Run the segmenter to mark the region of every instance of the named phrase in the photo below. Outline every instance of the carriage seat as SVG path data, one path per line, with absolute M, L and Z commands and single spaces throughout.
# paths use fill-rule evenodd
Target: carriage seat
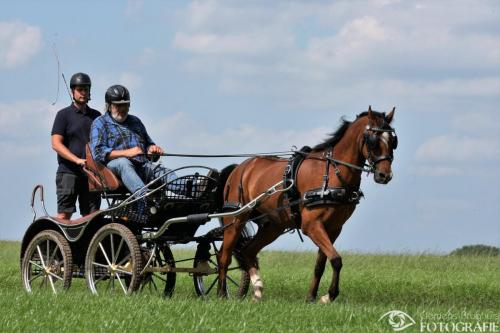
M 86 174 L 88 178 L 89 187 L 89 191 L 94 192 L 124 194 L 128 193 L 128 191 L 123 185 L 116 175 L 109 169 L 105 166 L 98 162 L 93 159 L 90 149 L 90 145 L 86 143 L 86 165 L 83 169 Z

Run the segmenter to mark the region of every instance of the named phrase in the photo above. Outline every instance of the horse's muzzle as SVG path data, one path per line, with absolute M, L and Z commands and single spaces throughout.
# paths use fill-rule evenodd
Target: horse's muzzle
M 376 183 L 383 184 L 387 184 L 392 178 L 392 172 L 386 173 L 387 172 L 382 172 L 377 170 L 377 171 L 374 172 L 374 179 Z

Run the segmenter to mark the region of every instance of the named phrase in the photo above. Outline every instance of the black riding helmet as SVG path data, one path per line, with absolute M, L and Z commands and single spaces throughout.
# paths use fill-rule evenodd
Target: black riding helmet
M 130 104 L 130 96 L 129 92 L 127 88 L 121 85 L 114 85 L 110 87 L 106 90 L 105 97 L 105 102 L 109 104 Z
M 84 73 L 77 73 L 73 75 L 70 80 L 70 88 L 73 89 L 78 86 L 88 86 L 90 89 L 91 85 L 91 81 L 90 76 Z

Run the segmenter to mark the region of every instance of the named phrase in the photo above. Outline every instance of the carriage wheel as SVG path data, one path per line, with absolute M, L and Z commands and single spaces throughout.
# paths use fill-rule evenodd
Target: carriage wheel
M 87 285 L 93 294 L 118 293 L 129 295 L 138 288 L 140 284 L 140 273 L 143 265 L 141 251 L 137 240 L 133 233 L 126 227 L 120 224 L 112 223 L 100 228 L 92 239 L 87 252 L 85 263 L 85 272 Z
M 143 274 L 140 288 L 141 292 L 146 292 L 159 295 L 161 294 L 166 297 L 171 297 L 174 291 L 176 280 L 176 272 L 147 272 Z M 169 246 L 163 245 L 154 249 L 154 253 L 148 254 L 154 256 L 151 260 L 148 268 L 164 268 L 168 266 L 175 268 L 175 261 Z M 163 291 L 161 287 L 165 284 Z
M 208 261 L 205 251 L 198 249 L 196 252 L 194 260 L 193 267 L 212 271 L 209 273 L 194 273 L 193 276 L 195 290 L 198 296 L 203 297 L 217 297 L 218 267 L 218 255 L 221 242 L 213 242 Z M 231 263 L 227 273 L 227 295 L 230 297 L 244 298 L 248 292 L 250 279 L 248 272 L 242 270 L 234 254 L 233 254 Z
M 22 260 L 22 278 L 25 289 L 29 292 L 38 289 L 49 289 L 55 294 L 69 288 L 71 284 L 72 272 L 72 259 L 71 248 L 68 242 L 62 235 L 55 231 L 51 230 L 47 230 L 39 233 L 35 236 L 29 244 Z

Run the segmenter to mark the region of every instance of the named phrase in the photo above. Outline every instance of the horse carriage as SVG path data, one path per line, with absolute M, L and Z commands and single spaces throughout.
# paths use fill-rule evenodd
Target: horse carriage
M 87 145 L 87 160 L 84 170 L 88 177 L 90 191 L 98 191 L 109 207 L 75 220 L 63 220 L 49 215 L 45 207 L 43 185 L 38 185 L 33 189 L 31 203 L 34 217 L 22 240 L 21 255 L 21 271 L 24 288 L 29 292 L 38 289 L 48 289 L 56 293 L 70 287 L 72 278 L 85 278 L 88 287 L 92 293 L 117 292 L 126 294 L 145 289 L 157 291 L 168 297 L 173 294 L 177 273 L 189 273 L 192 277 L 197 295 L 205 297 L 215 293 L 213 288 L 218 278 L 218 252 L 224 228 L 218 225 L 202 235 L 196 235 L 198 228 L 213 219 L 217 220 L 225 216 L 235 216 L 248 209 L 249 204 L 233 212 L 222 212 L 222 193 L 226 177 L 236 165 L 231 165 L 220 171 L 203 166 L 187 166 L 170 171 L 185 174 L 169 182 L 160 182 L 169 175 L 161 175 L 149 183 L 140 191 L 130 194 L 113 173 L 104 166 L 93 160 Z M 233 253 L 236 258 L 231 268 L 233 272 L 228 290 L 233 296 L 244 297 L 249 289 L 249 274 L 238 266 L 238 250 L 251 235 L 252 229 L 248 227 Z M 192 260 L 192 267 L 176 267 L 176 262 L 170 247 L 176 244 L 186 244 L 192 242 L 198 244 L 194 257 L 180 261 Z M 38 191 L 44 215 L 37 218 L 35 198 Z
M 22 280 L 28 292 L 36 287 L 49 288 L 55 292 L 69 287 L 72 277 L 85 277 L 87 285 L 93 293 L 113 291 L 129 294 L 138 289 L 157 289 L 160 284 L 164 295 L 169 296 L 174 290 L 176 273 L 186 272 L 192 275 L 197 295 L 206 297 L 216 290 L 219 297 L 245 296 L 252 281 L 254 299 L 261 300 L 263 287 L 257 256 L 260 250 L 284 233 L 295 229 L 300 230 L 319 247 L 312 279 L 307 296 L 308 301 L 316 301 L 320 282 L 327 261 L 331 263 L 333 274 L 328 291 L 319 301 L 327 304 L 338 297 L 342 259 L 333 244 L 363 196 L 360 186 L 362 173 L 373 174 L 375 183 L 386 184 L 392 180 L 393 153 L 399 143 L 392 123 L 395 107 L 387 114 L 374 111 L 370 107 L 352 122 L 343 120 L 339 128 L 328 139 L 312 148 L 296 151 L 287 159 L 276 156 L 253 156 L 238 165 L 231 165 L 220 171 L 201 166 L 178 168 L 175 172 L 194 170 L 170 182 L 160 182 L 158 177 L 146 185 L 145 191 L 126 193 L 112 172 L 88 157 L 86 171 L 91 189 L 100 192 L 110 207 L 73 221 L 65 221 L 46 215 L 34 219 L 23 239 L 21 253 Z M 197 245 L 192 268 L 178 267 L 170 249 L 172 244 L 185 244 L 194 241 Z M 219 219 L 220 225 L 200 236 L 195 234 L 199 227 L 212 219 Z M 32 207 L 38 189 L 43 203 L 43 189 L 39 184 L 32 192 Z M 254 221 L 258 226 L 257 234 L 250 231 L 248 221 Z

